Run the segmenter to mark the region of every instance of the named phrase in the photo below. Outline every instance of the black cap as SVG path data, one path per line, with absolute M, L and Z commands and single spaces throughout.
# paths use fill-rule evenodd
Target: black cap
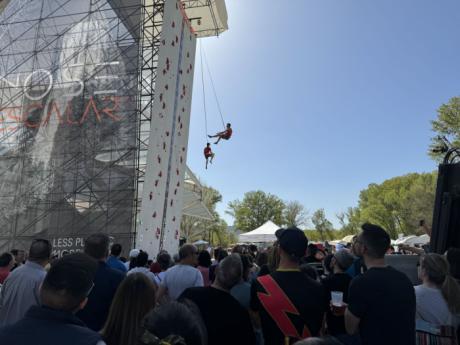
M 65 290 L 67 293 L 76 298 L 84 298 L 91 288 L 98 266 L 98 262 L 86 254 L 79 253 L 64 256 L 64 257 L 54 262 L 45 278 L 43 288 L 59 291 Z
M 275 232 L 275 236 L 277 237 L 279 245 L 286 253 L 292 257 L 298 258 L 302 258 L 305 254 L 308 244 L 308 240 L 304 232 L 296 227 L 292 227 L 285 229 L 280 229 Z

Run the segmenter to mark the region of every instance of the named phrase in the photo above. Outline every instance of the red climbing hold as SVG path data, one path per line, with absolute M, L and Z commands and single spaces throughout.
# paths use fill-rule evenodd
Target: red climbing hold
M 155 187 L 159 186 L 158 185 L 158 182 L 160 181 L 156 180 L 155 181 Z

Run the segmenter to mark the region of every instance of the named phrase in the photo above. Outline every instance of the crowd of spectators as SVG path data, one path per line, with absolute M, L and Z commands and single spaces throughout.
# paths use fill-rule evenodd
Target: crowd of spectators
M 405 274 L 386 264 L 385 256 L 391 249 L 390 236 L 378 225 L 364 224 L 361 232 L 349 246 L 332 247 L 328 244 L 310 244 L 303 231 L 296 228 L 279 229 L 276 233 L 277 241 L 269 248 L 261 249 L 255 246 L 236 246 L 229 251 L 221 248 L 199 250 L 192 244 L 182 245 L 175 257 L 162 250 L 152 261 L 146 251 L 131 249 L 127 260 L 122 257 L 123 247 L 119 244 L 111 244 L 106 234 L 93 234 L 85 240 L 83 253 L 69 254 L 52 260 L 52 247 L 49 241 L 42 239 L 33 240 L 28 252 L 17 250 L 0 254 L 0 344 L 19 345 L 31 344 L 108 345 L 300 345 L 406 345 L 457 344 L 457 334 L 460 321 L 459 249 L 450 249 L 446 256 L 432 253 L 420 253 L 418 275 L 422 284 L 414 286 Z

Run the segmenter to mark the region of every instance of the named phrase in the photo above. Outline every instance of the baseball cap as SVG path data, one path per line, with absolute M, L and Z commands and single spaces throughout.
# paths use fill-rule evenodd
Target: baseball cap
M 295 227 L 284 229 L 280 229 L 275 232 L 275 236 L 277 237 L 279 245 L 286 253 L 293 257 L 300 258 L 304 256 L 308 245 L 308 240 L 304 232 L 299 229 Z
M 140 251 L 139 249 L 132 249 L 129 253 L 129 257 L 131 258 L 135 258 L 139 255 Z
M 343 250 L 337 251 L 334 255 L 334 256 L 337 262 L 341 269 L 346 270 L 353 264 L 354 260 L 353 256 L 345 249 L 341 249 Z

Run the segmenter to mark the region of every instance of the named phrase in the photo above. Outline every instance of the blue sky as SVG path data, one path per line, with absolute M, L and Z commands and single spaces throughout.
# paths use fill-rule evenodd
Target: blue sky
M 216 154 L 215 164 L 205 171 L 202 153 L 205 143 L 205 125 L 202 101 L 201 78 L 198 53 L 194 88 L 188 164 L 203 182 L 219 190 L 224 198 L 218 209 L 230 225 L 234 221 L 224 213 L 229 201 L 242 198 L 245 192 L 258 189 L 275 194 L 285 200 L 299 200 L 311 212 L 323 207 L 329 219 L 338 225 L 335 214 L 357 204 L 359 192 L 369 184 L 411 172 L 427 172 L 436 169 L 436 165 L 426 154 L 431 134 L 430 120 L 435 119 L 437 107 L 460 93 L 460 2 L 456 0 L 292 0 L 285 1 L 263 0 L 226 0 L 230 29 L 217 38 L 206 38 L 203 43 L 226 121 L 231 122 L 234 128 L 233 140 L 213 146 Z M 222 124 L 214 101 L 210 81 L 205 81 L 209 132 L 221 130 Z

